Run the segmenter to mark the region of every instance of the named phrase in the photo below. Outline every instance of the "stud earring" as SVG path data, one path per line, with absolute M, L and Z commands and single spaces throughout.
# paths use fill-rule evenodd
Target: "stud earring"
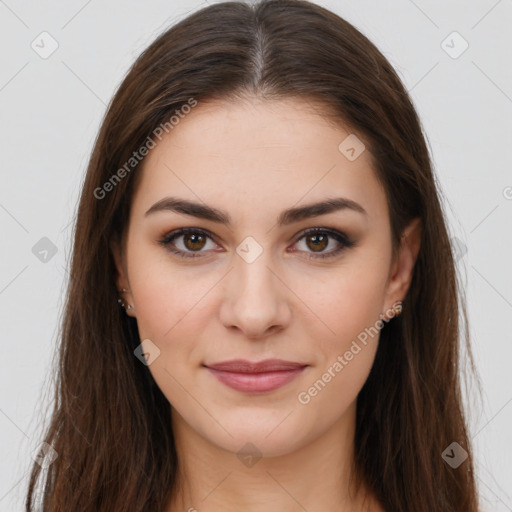
M 397 301 L 393 306 L 394 316 L 398 316 L 402 313 L 403 309 L 403 302 L 401 301 Z
M 400 315 L 403 311 L 403 303 L 402 301 L 398 301 L 393 304 L 393 305 L 389 311 L 388 309 L 388 314 L 391 310 L 393 315 L 389 316 L 382 314 L 381 317 L 384 317 L 384 322 L 388 323 L 389 322 L 394 318 Z
M 118 303 L 127 311 L 134 308 L 135 307 L 130 304 L 125 304 L 124 300 L 122 298 L 118 298 Z M 123 288 L 119 291 L 124 292 L 129 292 L 129 290 Z

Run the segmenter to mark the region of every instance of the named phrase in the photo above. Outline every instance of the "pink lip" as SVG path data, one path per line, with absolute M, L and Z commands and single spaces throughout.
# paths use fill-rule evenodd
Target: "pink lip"
M 208 365 L 207 368 L 219 381 L 236 390 L 249 393 L 259 393 L 272 391 L 281 387 L 295 378 L 305 369 L 307 365 L 286 361 L 274 359 L 271 359 L 253 363 L 243 360 L 234 360 Z

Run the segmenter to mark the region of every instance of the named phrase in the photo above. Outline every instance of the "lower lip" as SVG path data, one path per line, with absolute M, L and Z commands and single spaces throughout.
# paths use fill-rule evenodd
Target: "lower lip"
M 306 367 L 301 367 L 291 370 L 276 371 L 260 373 L 238 373 L 216 370 L 211 368 L 207 368 L 218 380 L 231 388 L 242 392 L 251 393 L 256 393 L 269 392 L 277 389 L 283 386 L 298 376 Z

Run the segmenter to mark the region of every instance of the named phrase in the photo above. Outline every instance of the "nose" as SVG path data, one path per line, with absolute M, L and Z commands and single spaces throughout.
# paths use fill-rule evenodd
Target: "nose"
M 229 272 L 224 290 L 224 296 L 220 310 L 220 320 L 226 328 L 240 330 L 247 339 L 262 339 L 268 336 L 286 328 L 289 324 L 291 317 L 289 298 L 290 291 L 283 282 L 283 278 L 272 268 L 272 262 L 265 256 L 268 251 L 264 251 L 252 264 L 235 254 L 234 268 Z

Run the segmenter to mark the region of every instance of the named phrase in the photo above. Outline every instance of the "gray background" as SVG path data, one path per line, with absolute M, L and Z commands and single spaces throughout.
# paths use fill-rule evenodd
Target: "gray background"
M 1 152 L 0 224 L 1 234 L 0 303 L 2 334 L 0 390 L 0 512 L 21 511 L 31 454 L 39 443 L 41 418 L 49 411 L 50 373 L 65 287 L 72 218 L 90 151 L 106 105 L 135 57 L 164 29 L 206 3 L 186 0 L 136 2 L 132 0 L 45 2 L 13 0 L 0 0 L 0 70 Z M 328 0 L 318 2 L 350 21 L 376 44 L 396 68 L 411 93 L 427 134 L 437 174 L 446 198 L 445 204 L 452 235 L 459 240 L 459 269 L 466 288 L 474 351 L 484 390 L 481 403 L 470 386 L 465 398 L 469 410 L 483 509 L 497 512 L 512 511 L 512 381 L 510 363 L 512 356 L 512 232 L 511 228 L 512 206 L 512 71 L 510 60 L 512 37 L 512 0 L 459 1 L 393 0 L 389 2 Z M 51 38 L 39 35 L 46 30 L 59 46 L 47 59 L 39 54 L 50 49 Z M 58 252 L 40 252 L 51 244 L 42 237 L 47 237 Z

